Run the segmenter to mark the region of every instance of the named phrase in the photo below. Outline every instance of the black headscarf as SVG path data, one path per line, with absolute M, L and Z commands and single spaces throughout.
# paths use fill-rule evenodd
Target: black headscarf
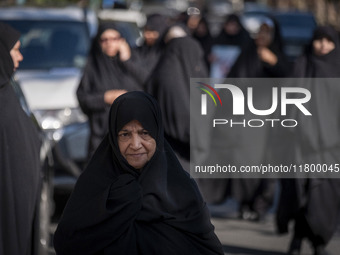
M 124 33 L 118 27 L 115 23 L 109 22 L 105 22 L 99 26 L 97 34 L 92 43 L 91 48 L 89 54 L 89 58 L 87 66 L 84 71 L 85 75 L 89 70 L 93 76 L 90 81 L 92 86 L 90 87 L 94 90 L 101 91 L 105 91 L 109 89 L 125 89 L 129 91 L 132 90 L 140 89 L 140 87 L 136 81 L 128 74 L 127 70 L 125 70 L 124 65 L 122 65 L 118 54 L 114 57 L 110 57 L 103 53 L 101 47 L 99 43 L 101 35 L 107 30 L 111 29 L 115 30 L 120 33 L 121 36 L 124 37 Z M 80 91 L 77 93 L 81 93 L 81 88 Z
M 223 254 L 222 248 L 209 219 L 209 214 L 195 183 L 182 168 L 168 144 L 163 138 L 163 127 L 160 109 L 155 100 L 144 92 L 129 92 L 119 97 L 112 106 L 110 114 L 110 131 L 97 150 L 86 169 L 79 179 L 63 214 L 54 237 L 54 245 L 58 255 L 75 254 L 127 254 L 131 255 L 142 254 L 162 254 L 166 255 L 181 254 Z M 119 151 L 117 139 L 117 133 L 122 126 L 134 119 L 138 120 L 151 134 L 156 141 L 157 147 L 155 154 L 142 170 L 138 171 L 132 168 L 123 157 Z
M 308 77 L 329 78 L 340 77 L 340 47 L 339 36 L 333 27 L 329 26 L 321 26 L 316 28 L 310 43 L 307 47 L 306 52 L 303 56 L 299 58 L 296 62 L 293 77 Z M 321 39 L 323 38 L 327 38 L 335 44 L 335 48 L 330 52 L 326 55 L 318 56 L 313 53 L 313 41 L 317 39 Z
M 240 20 L 239 16 L 236 15 L 236 14 L 232 14 L 226 17 L 226 19 L 220 33 L 214 40 L 214 44 L 229 45 L 231 45 L 243 47 L 247 46 L 250 42 L 251 40 L 250 36 L 248 32 L 244 27 Z M 229 34 L 225 31 L 224 26 L 231 22 L 235 22 L 239 25 L 240 29 L 238 33 L 234 35 Z
M 144 31 L 155 31 L 159 33 L 159 36 L 153 45 L 149 45 L 145 42 L 140 46 L 132 49 L 132 54 L 134 58 L 124 62 L 125 66 L 134 77 L 144 87 L 150 77 L 158 62 L 164 50 L 165 44 L 163 40 L 165 34 L 168 28 L 168 21 L 166 17 L 160 14 L 154 13 L 156 14 L 151 14 L 147 17 L 147 21 L 144 27 Z
M 204 34 L 203 35 L 197 32 L 197 28 L 193 33 L 193 38 L 195 38 L 200 44 L 201 45 L 204 52 L 204 57 L 208 70 L 210 70 L 210 59 L 209 59 L 211 51 L 214 41 L 212 36 L 210 32 L 209 25 L 207 19 L 204 17 L 202 17 L 199 22 L 199 25 L 197 26 L 205 26 L 206 28 L 206 33 Z
M 166 136 L 174 150 L 184 150 L 179 152 L 184 157 L 189 158 L 190 132 L 190 120 L 189 116 L 190 110 L 190 78 L 202 78 L 207 77 L 207 70 L 204 61 L 203 50 L 196 40 L 188 36 L 184 37 L 172 39 L 167 45 L 164 53 L 159 62 L 147 87 L 147 91 L 155 97 L 160 104 L 164 120 L 164 127 Z
M 3 23 L 0 23 L 0 54 L 1 58 L 0 63 L 0 86 L 1 86 L 8 82 L 13 73 L 14 66 L 13 61 L 10 55 L 11 50 L 19 39 L 20 37 L 20 33 L 16 30 L 10 26 L 7 25 Z
M 113 22 L 105 22 L 99 26 L 97 35 L 93 41 L 90 51 L 87 64 L 84 70 L 83 76 L 77 90 L 77 96 L 80 106 L 83 111 L 89 118 L 91 133 L 89 149 L 91 155 L 105 135 L 107 131 L 107 116 L 110 106 L 104 102 L 104 94 L 107 90 L 116 89 L 123 89 L 128 91 L 141 90 L 141 86 L 139 84 L 128 71 L 120 60 L 118 54 L 114 57 L 110 57 L 102 52 L 99 42 L 101 34 L 108 29 L 113 29 L 119 32 L 123 37 L 124 35 Z
M 38 208 L 37 204 L 41 179 L 39 149 L 39 140 L 37 132 L 32 122 L 23 110 L 10 82 L 14 67 L 12 59 L 10 55 L 10 51 L 19 39 L 20 35 L 17 31 L 7 25 L 0 23 L 0 177 L 0 254 L 21 254 L 25 255 L 38 253 L 34 244 L 34 233 L 40 229 L 33 224 L 37 220 L 38 212 Z
M 146 24 L 145 24 L 144 28 L 145 30 L 156 31 L 159 33 L 161 39 L 168 28 L 168 22 L 166 18 L 166 17 L 160 14 L 155 13 L 153 14 L 148 15 Z

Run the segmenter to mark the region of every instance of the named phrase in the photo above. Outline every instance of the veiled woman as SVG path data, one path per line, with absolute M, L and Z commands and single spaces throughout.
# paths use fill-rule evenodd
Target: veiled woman
M 97 35 L 94 39 L 90 51 L 87 64 L 84 70 L 83 76 L 77 90 L 77 97 L 81 108 L 88 117 L 90 126 L 89 157 L 91 156 L 107 132 L 107 115 L 112 103 L 118 96 L 127 91 L 141 90 L 141 87 L 135 78 L 129 72 L 124 63 L 127 60 L 132 61 L 131 51 L 130 47 L 115 24 L 110 21 L 99 26 Z
M 40 172 L 39 141 L 38 133 L 33 124 L 22 108 L 11 84 L 11 78 L 23 57 L 20 52 L 20 33 L 8 25 L 0 22 L 0 177 L 0 254 L 20 254 L 24 255 L 33 254 L 37 254 L 35 234 L 37 230 L 35 223 L 37 222 L 37 204 L 41 180 Z
M 166 44 L 164 52 L 154 71 L 146 88 L 146 91 L 156 98 L 160 105 L 162 112 L 164 124 L 165 136 L 178 157 L 184 169 L 189 171 L 190 162 L 190 78 L 204 78 L 208 75 L 206 66 L 204 60 L 204 53 L 199 43 L 194 39 L 179 25 L 175 25 L 169 29 L 164 38 Z
M 74 254 L 127 254 L 131 255 L 144 254 L 162 254 L 166 255 L 181 254 L 223 254 L 222 247 L 217 237 L 214 233 L 214 228 L 210 222 L 209 213 L 195 183 L 182 168 L 173 151 L 164 138 L 160 108 L 152 97 L 143 92 L 129 92 L 116 99 L 111 108 L 109 119 L 109 132 L 95 153 L 88 166 L 79 179 L 63 214 L 54 237 L 54 245 L 58 255 Z

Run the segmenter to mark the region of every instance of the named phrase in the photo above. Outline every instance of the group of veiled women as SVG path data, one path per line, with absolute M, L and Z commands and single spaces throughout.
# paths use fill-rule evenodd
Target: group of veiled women
M 304 84 L 294 84 L 304 86 L 312 93 L 313 99 L 308 105 L 313 111 L 313 117 L 299 119 L 299 125 L 292 130 L 273 133 L 268 129 L 263 128 L 246 132 L 239 131 L 244 135 L 236 137 L 232 134 L 223 137 L 224 143 L 235 144 L 247 144 L 242 148 L 244 157 L 238 159 L 243 163 L 247 162 L 247 156 L 256 154 L 255 165 L 259 165 L 267 160 L 272 160 L 283 163 L 308 164 L 325 164 L 332 167 L 339 163 L 339 138 L 338 103 L 339 89 L 333 85 L 321 80 L 314 82 L 308 82 Z M 340 77 L 340 54 L 339 35 L 331 26 L 321 26 L 316 28 L 310 43 L 306 48 L 304 54 L 295 61 L 294 66 L 286 57 L 281 44 L 279 29 L 274 19 L 264 19 L 254 40 L 244 48 L 228 74 L 228 78 L 336 78 Z M 315 255 L 327 254 L 326 247 L 337 228 L 340 210 L 340 180 L 336 178 L 281 178 L 279 182 L 280 192 L 276 216 L 276 225 L 279 233 L 287 233 L 290 220 L 295 222 L 294 233 L 287 253 L 293 255 L 300 254 L 303 240 L 308 239 L 312 245 Z M 235 197 L 239 204 L 239 218 L 253 220 L 260 220 L 273 205 L 277 188 L 276 179 L 241 178 L 243 179 L 204 179 L 199 181 L 200 187 L 206 201 L 214 203 L 223 202 L 229 196 Z M 271 147 L 275 138 L 281 142 L 275 148 Z M 264 90 L 258 98 L 267 99 Z M 217 135 L 217 139 L 221 140 L 221 136 Z
M 93 42 L 87 66 L 77 92 L 80 105 L 89 118 L 91 129 L 91 136 L 88 165 L 79 179 L 61 218 L 54 236 L 54 244 L 57 254 L 223 254 L 222 246 L 215 233 L 206 204 L 194 180 L 187 173 L 190 153 L 189 102 L 189 77 L 208 77 L 202 48 L 183 26 L 174 26 L 169 29 L 161 25 L 164 18 L 156 14 L 146 26 L 146 44 L 135 50 L 128 46 L 119 28 L 111 24 L 103 24 Z M 316 255 L 325 254 L 325 247 L 334 233 L 338 217 L 340 201 L 338 179 L 283 179 L 282 184 L 281 201 L 278 210 L 278 227 L 281 232 L 288 231 L 287 225 L 290 220 L 295 220 L 295 233 L 289 250 L 289 254 L 299 254 L 303 238 L 307 237 L 312 242 Z M 291 74 L 280 45 L 275 43 L 277 30 L 273 24 L 266 22 L 261 26 L 259 36 L 242 51 L 230 73 L 230 77 L 287 77 Z M 13 240 L 17 240 L 18 253 L 8 252 L 3 254 L 30 254 L 34 213 L 34 209 L 23 206 L 35 204 L 38 184 L 32 189 L 23 189 L 21 194 L 15 193 L 9 202 L 7 190 L 0 194 L 1 202 L 11 205 L 12 210 L 0 210 L 1 233 L 0 248 L 4 251 L 14 246 Z M 34 178 L 33 161 L 35 150 L 33 136 L 28 134 L 29 124 L 12 123 L 10 128 L 2 126 L 9 123 L 1 121 L 1 155 L 8 155 L 8 160 L 1 161 L 1 174 L 8 174 L 7 182 L 1 184 L 1 190 L 14 184 L 14 176 L 23 188 L 27 181 L 18 178 L 26 173 L 14 164 L 20 164 L 18 157 L 22 157 L 33 183 L 39 181 L 38 177 Z M 320 27 L 315 32 L 312 45 L 303 57 L 298 59 L 294 76 L 301 77 L 337 77 L 339 66 L 339 38 L 331 27 Z M 311 147 L 301 146 L 300 161 L 306 162 L 317 153 L 327 151 L 327 158 L 332 162 L 337 160 L 337 147 L 332 140 L 337 142 L 338 128 L 316 125 L 320 128 L 299 136 L 301 144 L 307 144 Z M 13 62 L 1 60 L 1 76 L 0 92 L 13 93 L 7 83 L 12 72 L 2 72 L 9 67 L 13 71 Z M 270 186 L 262 180 L 256 180 L 248 187 L 255 187 L 258 197 L 264 197 L 258 187 Z M 15 146 L 15 140 L 7 141 L 12 136 L 7 132 L 15 132 L 15 136 L 22 135 L 23 146 Z M 15 233 L 14 224 L 27 224 L 26 232 Z M 211 190 L 203 196 L 221 196 L 222 190 Z M 15 121 L 24 121 L 26 116 L 18 109 L 19 115 L 12 116 Z M 7 56 L 12 46 L 12 42 L 1 51 L 1 55 Z M 241 203 L 245 200 L 239 184 L 238 191 Z M 2 119 L 6 117 L 7 103 L 1 111 Z M 6 95 L 0 102 L 5 103 L 10 97 Z M 247 205 L 255 208 L 256 199 Z M 15 101 L 11 110 L 20 108 Z M 31 196 L 21 203 L 22 196 Z M 324 42 L 332 45 L 325 50 Z M 18 211 L 17 203 L 24 208 Z M 247 179 L 241 181 L 247 186 Z M 25 132 L 21 129 L 25 124 Z M 11 216 L 17 215 L 19 220 Z
M 198 43 L 186 34 L 185 28 L 178 25 L 167 30 L 162 16 L 154 15 L 149 18 L 144 31 L 146 42 L 142 47 L 132 50 L 128 48 L 121 32 L 114 24 L 104 23 L 99 28 L 98 36 L 94 40 L 87 66 L 77 92 L 80 104 L 89 117 L 92 135 L 90 146 L 90 160 L 84 172 L 80 177 L 65 209 L 54 236 L 54 244 L 57 254 L 218 254 L 223 254 L 222 246 L 214 232 L 214 228 L 210 221 L 209 211 L 195 182 L 186 171 L 189 157 L 189 87 L 187 83 L 190 76 L 207 76 L 202 58 L 203 54 Z M 143 91 L 151 93 L 153 97 Z M 180 118 L 183 122 L 177 122 Z

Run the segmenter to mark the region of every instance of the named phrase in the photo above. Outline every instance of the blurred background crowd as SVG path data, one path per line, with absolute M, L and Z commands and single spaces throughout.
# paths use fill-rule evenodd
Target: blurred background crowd
M 114 99 L 126 91 L 141 90 L 149 92 L 158 100 L 164 115 L 165 135 L 185 169 L 189 169 L 190 158 L 189 89 L 190 77 L 207 78 L 218 78 L 333 77 L 340 77 L 339 51 L 340 1 L 312 0 L 210 0 L 101 0 L 64 1 L 42 0 L 0 0 L 0 21 L 8 24 L 20 32 L 21 51 L 23 58 L 12 81 L 22 106 L 41 132 L 41 145 L 40 152 L 42 185 L 41 196 L 38 203 L 40 223 L 39 254 L 51 254 L 51 224 L 56 224 L 79 175 L 106 132 L 108 110 Z M 228 199 L 235 199 L 238 204 L 236 211 L 237 217 L 244 220 L 261 221 L 268 212 L 279 212 L 286 218 L 278 220 L 278 229 L 282 232 L 287 232 L 287 218 L 302 219 L 308 206 L 304 205 L 302 213 L 299 207 L 294 217 L 284 210 L 299 203 L 297 187 L 303 187 L 304 198 L 313 196 L 307 189 L 316 184 L 311 182 L 298 183 L 257 180 L 237 180 L 232 186 L 229 180 L 224 182 L 201 182 L 203 195 L 210 204 L 224 203 Z M 325 254 L 324 249 L 338 220 L 338 207 L 340 192 L 335 188 L 330 191 L 334 196 L 329 211 L 334 211 L 333 221 L 325 223 L 328 227 L 326 236 L 310 236 L 309 225 L 301 219 L 295 228 L 295 235 L 287 251 L 291 254 L 299 254 L 302 238 L 307 237 L 311 240 L 315 254 Z M 333 56 L 326 60 L 318 60 L 311 56 L 317 52 L 309 47 L 316 41 L 320 42 L 320 56 L 332 52 Z M 287 191 L 281 199 L 278 207 L 279 189 Z M 339 183 L 326 183 L 326 187 L 335 186 Z

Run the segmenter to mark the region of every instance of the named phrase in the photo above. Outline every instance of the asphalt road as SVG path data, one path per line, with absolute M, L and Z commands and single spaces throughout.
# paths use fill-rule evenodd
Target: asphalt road
M 268 214 L 264 220 L 260 222 L 253 222 L 237 219 L 235 211 L 232 210 L 230 206 L 224 204 L 224 205 L 212 208 L 211 209 L 212 214 L 216 216 L 212 217 L 212 222 L 215 227 L 215 231 L 223 245 L 225 254 L 232 255 L 286 255 L 292 237 L 293 229 L 293 225 L 290 226 L 289 234 L 281 235 L 277 234 L 274 222 L 274 214 L 272 213 Z M 326 251 L 331 255 L 336 255 L 340 254 L 340 223 L 338 229 L 333 238 L 326 248 Z M 303 241 L 301 255 L 313 255 L 313 250 L 308 241 Z

